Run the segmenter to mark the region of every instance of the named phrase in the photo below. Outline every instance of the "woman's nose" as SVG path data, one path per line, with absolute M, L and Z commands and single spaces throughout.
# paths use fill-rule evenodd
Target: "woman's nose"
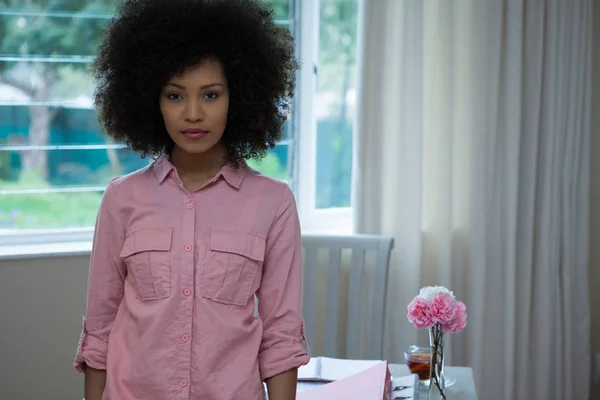
M 185 112 L 184 116 L 187 121 L 194 122 L 202 121 L 204 118 L 204 113 L 202 107 L 200 103 L 196 101 L 190 101 L 186 103 Z

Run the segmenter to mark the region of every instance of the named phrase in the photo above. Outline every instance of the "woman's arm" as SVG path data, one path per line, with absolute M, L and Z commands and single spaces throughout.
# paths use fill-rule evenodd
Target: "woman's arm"
M 85 373 L 85 392 L 86 400 L 98 398 L 104 389 L 106 370 L 106 358 L 108 350 L 108 339 L 119 307 L 123 298 L 126 267 L 119 257 L 119 253 L 123 246 L 125 233 L 122 226 L 112 208 L 117 202 L 115 190 L 112 181 L 107 187 L 100 206 L 95 226 L 93 247 L 90 262 L 88 281 L 86 315 L 83 319 L 83 327 L 74 362 L 75 368 L 80 372 Z
M 105 385 L 106 379 L 106 370 L 99 370 L 92 368 L 88 366 L 85 366 L 85 393 L 84 391 L 85 400 L 101 400 Z
M 271 400 L 294 400 L 296 397 L 297 375 L 297 368 L 294 368 L 272 377 L 266 380 L 269 398 Z
M 259 356 L 259 364 L 262 379 L 267 383 L 269 394 L 274 393 L 271 399 L 278 400 L 295 399 L 297 368 L 308 363 L 310 357 L 305 339 L 302 318 L 302 248 L 300 226 L 294 197 L 289 187 L 285 186 L 277 214 L 268 234 L 260 288 L 257 292 L 259 317 L 263 320 L 263 336 Z

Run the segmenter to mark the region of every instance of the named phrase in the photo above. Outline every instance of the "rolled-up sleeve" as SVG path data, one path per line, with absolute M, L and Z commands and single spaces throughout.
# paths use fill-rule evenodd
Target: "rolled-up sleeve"
M 286 185 L 281 204 L 268 235 L 261 284 L 257 293 L 259 315 L 263 322 L 264 329 L 259 358 L 260 373 L 263 380 L 308 363 L 310 359 L 310 352 L 305 338 L 302 317 L 302 248 L 300 226 L 294 196 Z
M 83 326 L 76 352 L 74 363 L 76 370 L 80 372 L 84 372 L 84 365 L 88 365 L 94 369 L 106 370 L 106 358 L 109 335 L 119 307 L 123 297 L 124 283 L 126 268 L 118 256 L 123 245 L 125 232 L 112 210 L 115 200 L 114 180 L 109 183 L 103 197 L 96 220 L 93 244 L 89 270 L 87 297 L 86 315 L 83 319 Z

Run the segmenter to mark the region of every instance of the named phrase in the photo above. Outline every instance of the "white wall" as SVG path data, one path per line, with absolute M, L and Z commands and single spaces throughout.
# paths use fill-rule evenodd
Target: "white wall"
M 89 257 L 83 256 L 54 258 L 13 260 L 0 260 L 0 400 L 62 400 L 81 399 L 83 392 L 83 380 L 71 366 L 81 330 L 81 317 L 84 312 Z

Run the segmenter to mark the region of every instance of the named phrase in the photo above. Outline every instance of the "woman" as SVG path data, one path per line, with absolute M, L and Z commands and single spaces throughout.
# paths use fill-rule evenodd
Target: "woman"
M 109 182 L 98 213 L 89 276 L 86 316 L 74 366 L 85 375 L 85 399 L 163 400 L 172 399 L 264 399 L 263 381 L 267 382 L 270 400 L 295 399 L 297 368 L 310 360 L 301 317 L 301 238 L 295 200 L 288 186 L 250 169 L 243 160 L 263 157 L 280 137 L 294 87 L 294 76 L 298 66 L 293 54 L 293 40 L 286 28 L 276 26 L 270 13 L 255 0 L 125 0 L 112 20 L 92 69 L 98 83 L 95 100 L 108 134 L 143 155 L 154 156 L 152 165 Z M 255 296 L 258 300 L 258 316 L 254 315 Z

